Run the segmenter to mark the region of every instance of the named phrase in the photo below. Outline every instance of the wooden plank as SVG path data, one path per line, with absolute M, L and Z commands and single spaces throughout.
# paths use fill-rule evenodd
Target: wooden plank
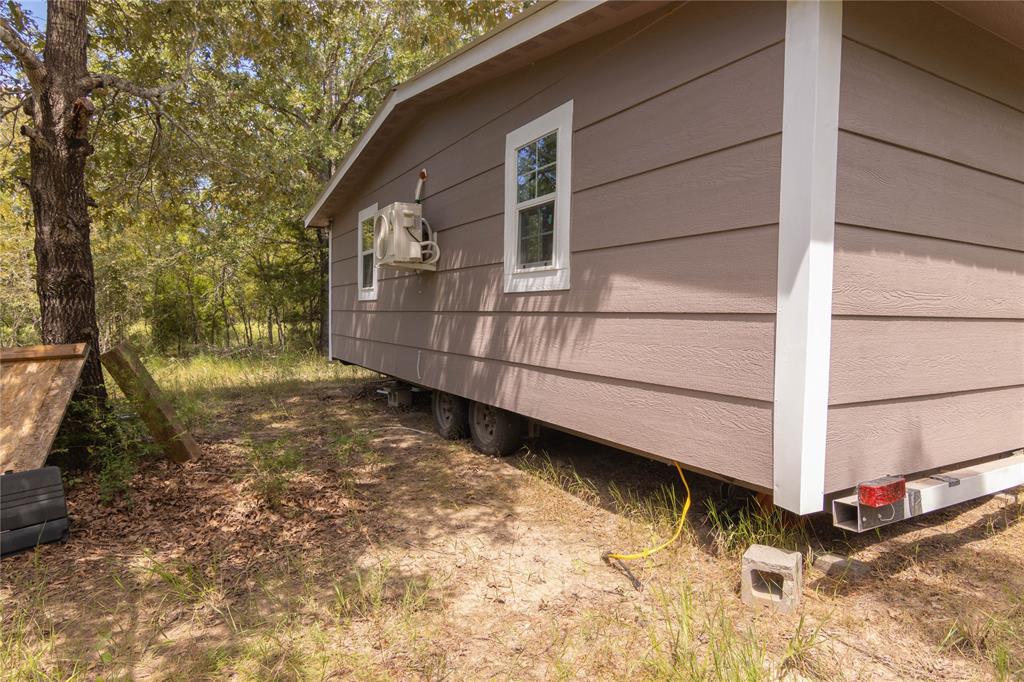
M 53 360 L 69 358 L 85 358 L 88 352 L 88 346 L 84 343 L 76 344 L 55 344 L 0 348 L 0 363 L 5 363 L 32 360 Z
M 909 474 L 1013 450 L 1024 444 L 1024 387 L 1014 387 L 900 400 L 831 407 L 829 411 L 826 457 L 826 491 L 830 492 L 850 488 L 860 482 L 888 474 Z
M 1024 251 L 1024 184 L 961 166 L 939 159 L 841 131 L 839 138 L 836 221 L 845 224 L 882 228 L 889 230 Z
M 844 35 L 995 100 L 1024 112 L 1024 52 L 945 9 L 930 2 L 851 2 L 844 6 L 843 29 Z
M 508 409 L 622 447 L 737 479 L 757 487 L 769 487 L 772 479 L 771 434 L 771 403 L 723 397 L 607 379 L 601 380 L 553 371 L 338 336 L 334 337 L 336 357 L 407 380 Z
M 1024 320 L 857 318 L 835 318 L 832 323 L 829 403 L 836 404 L 862 402 L 1020 385 L 1024 385 Z
M 840 127 L 849 130 L 1019 180 L 1024 181 L 1024 114 L 1004 105 L 862 45 L 847 40 L 843 43 L 841 93 Z
M 333 293 L 336 316 L 350 310 L 425 310 L 429 311 L 480 310 L 654 313 L 776 313 L 777 228 L 773 226 L 711 234 L 572 254 L 571 290 L 528 295 L 505 295 L 503 289 L 501 264 L 432 273 L 382 281 L 377 301 L 356 302 L 355 285 L 336 285 Z M 335 281 L 344 272 L 336 262 Z M 354 259 L 346 262 L 349 269 L 354 269 Z
M 1024 259 L 1019 252 L 900 233 L 837 225 L 835 239 L 833 313 L 839 315 L 880 315 L 972 318 L 1003 318 L 1024 319 Z
M 173 409 L 132 348 L 127 343 L 123 343 L 101 355 L 101 362 L 118 384 L 124 393 L 135 405 L 154 438 L 162 447 L 168 459 L 179 463 L 199 458 L 201 451 L 196 441 L 177 417 Z
M 772 397 L 774 317 L 769 315 L 746 316 L 655 316 L 582 314 L 442 313 L 401 311 L 334 316 L 334 334 L 350 337 L 583 374 L 769 401 Z
M 86 343 L 67 346 L 27 346 L 22 353 L 10 353 L 13 349 L 5 349 L 11 355 L 19 358 L 0 363 L 0 412 L 4 416 L 0 420 L 0 471 L 25 471 L 43 466 L 64 416 L 69 401 L 78 383 L 88 350 Z

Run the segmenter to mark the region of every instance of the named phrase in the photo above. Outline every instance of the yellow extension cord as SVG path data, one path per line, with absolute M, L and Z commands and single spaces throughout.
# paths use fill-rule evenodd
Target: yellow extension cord
M 643 559 L 666 548 L 677 540 L 681 534 L 691 501 L 691 493 L 686 479 L 680 466 L 677 462 L 675 466 L 683 483 L 686 494 L 686 498 L 677 525 L 675 532 L 670 539 L 655 547 L 649 548 L 642 551 L 630 554 L 609 553 L 605 555 L 605 559 L 615 559 L 621 561 Z M 636 586 L 640 583 L 631 575 L 629 576 Z

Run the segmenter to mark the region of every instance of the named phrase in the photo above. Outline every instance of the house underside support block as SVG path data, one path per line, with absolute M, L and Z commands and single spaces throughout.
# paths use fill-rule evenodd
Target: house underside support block
M 741 597 L 743 602 L 751 606 L 765 607 L 777 613 L 792 613 L 800 606 L 802 583 L 802 555 L 798 552 L 790 552 L 763 545 L 754 544 L 744 554 L 742 560 L 741 587 Z

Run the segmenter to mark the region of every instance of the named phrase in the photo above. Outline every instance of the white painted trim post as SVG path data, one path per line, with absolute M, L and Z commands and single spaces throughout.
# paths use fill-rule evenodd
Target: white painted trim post
M 333 242 L 334 222 L 332 219 L 328 224 L 328 243 L 329 247 L 328 260 L 328 313 L 327 317 L 328 329 L 328 362 L 334 361 L 333 348 L 333 284 L 332 280 L 333 270 Z
M 773 429 L 774 473 L 774 503 L 800 515 L 823 510 L 832 300 L 833 258 L 842 23 L 842 3 L 837 1 L 789 0 L 787 6 L 780 202 Z

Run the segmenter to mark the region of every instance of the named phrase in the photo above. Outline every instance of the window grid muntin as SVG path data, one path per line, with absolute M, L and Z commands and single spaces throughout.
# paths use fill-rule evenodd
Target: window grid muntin
M 554 264 L 556 229 L 557 162 L 558 130 L 554 129 L 515 149 L 516 169 L 516 213 L 517 233 L 516 254 L 517 270 L 523 271 L 551 268 Z M 528 212 L 535 212 L 540 221 L 538 228 L 527 233 L 523 218 Z M 550 190 L 540 194 L 542 178 L 550 185 Z M 546 214 L 536 210 L 550 207 Z M 527 257 L 532 249 L 534 257 Z
M 518 204 L 545 198 L 556 193 L 557 185 L 557 160 L 558 130 L 556 129 L 542 135 L 515 149 L 516 169 L 516 200 Z M 542 175 L 549 176 L 550 190 L 540 194 L 540 185 Z

